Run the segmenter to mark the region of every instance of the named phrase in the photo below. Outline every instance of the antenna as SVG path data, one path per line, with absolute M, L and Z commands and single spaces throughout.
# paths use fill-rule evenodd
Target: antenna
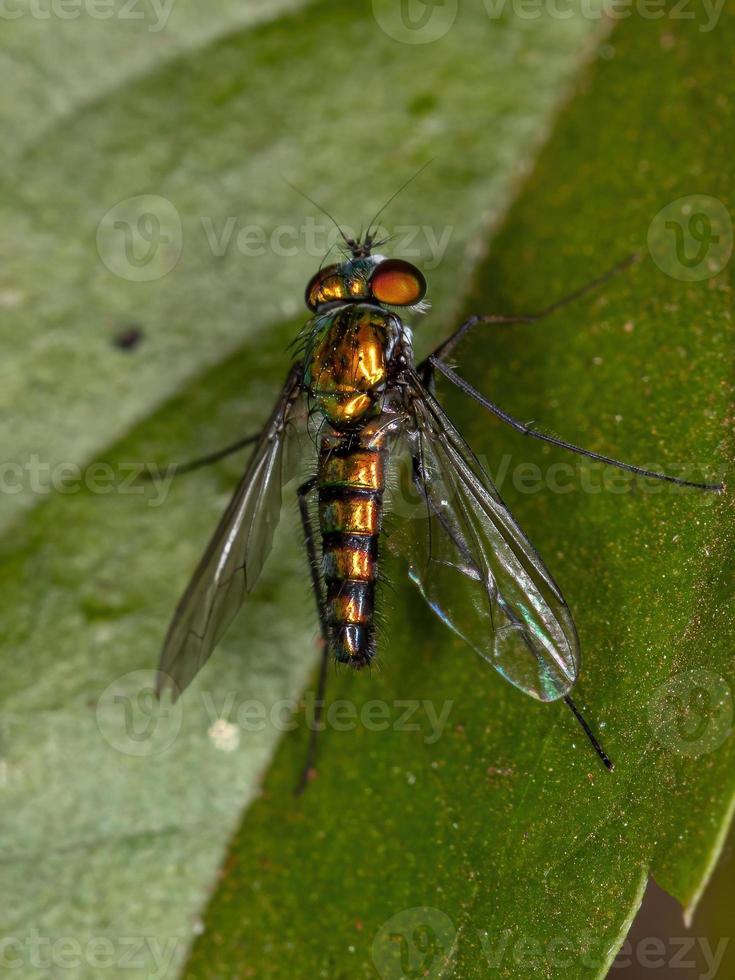
M 348 238 L 333 216 L 322 206 L 303 191 L 290 182 L 288 179 L 282 176 L 285 183 L 293 190 L 309 202 L 331 220 L 339 232 L 346 245 L 352 250 L 352 240 Z
M 372 227 L 377 221 L 380 216 L 399 194 L 414 180 L 433 162 L 434 158 L 430 158 L 410 177 L 398 188 L 378 211 L 368 224 L 364 242 L 369 248 L 370 242 L 370 235 Z

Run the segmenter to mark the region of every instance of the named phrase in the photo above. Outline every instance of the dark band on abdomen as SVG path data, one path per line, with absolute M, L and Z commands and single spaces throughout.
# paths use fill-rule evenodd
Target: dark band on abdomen
M 322 535 L 323 569 L 326 586 L 326 612 L 330 643 L 336 660 L 360 667 L 370 662 L 375 652 L 374 619 L 375 592 L 378 564 L 378 536 L 380 531 L 384 482 L 384 450 L 363 447 L 353 436 L 346 436 L 335 444 L 323 446 L 319 461 L 319 516 Z

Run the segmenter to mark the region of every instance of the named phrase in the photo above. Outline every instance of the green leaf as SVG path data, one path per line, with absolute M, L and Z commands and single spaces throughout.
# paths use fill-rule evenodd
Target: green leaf
M 196 375 L 248 342 L 271 336 L 277 324 L 300 314 L 303 285 L 321 259 L 331 225 L 283 181 L 284 176 L 302 186 L 349 224 L 363 223 L 412 172 L 433 156 L 439 157 L 419 186 L 408 189 L 391 211 L 391 228 L 416 231 L 411 247 L 430 260 L 428 232 L 438 237 L 433 264 L 446 257 L 435 273 L 437 309 L 449 309 L 472 267 L 465 255 L 505 206 L 519 170 L 537 145 L 580 57 L 580 43 L 598 30 L 596 22 L 516 22 L 506 18 L 493 23 L 493 56 L 488 58 L 485 14 L 463 14 L 447 37 L 438 59 L 431 45 L 402 46 L 379 28 L 368 9 L 327 2 L 250 30 L 232 29 L 220 39 L 184 20 L 178 33 L 191 35 L 187 50 L 148 65 L 148 73 L 132 82 L 125 74 L 97 99 L 68 95 L 69 113 L 46 111 L 50 126 L 22 148 L 15 165 L 22 177 L 0 202 L 0 247 L 5 257 L 0 278 L 0 301 L 8 335 L 23 339 L 5 355 L 0 411 L 13 419 L 12 445 L 21 466 L 32 451 L 51 463 L 87 461 Z M 111 349 L 111 339 L 132 325 L 143 330 L 147 341 L 136 354 L 134 369 Z M 34 499 L 24 490 L 5 500 L 7 520 Z M 114 52 L 110 42 L 99 50 L 98 76 Z M 514 85 L 505 83 L 515 60 Z M 336 88 L 325 95 L 325 79 Z
M 0 45 L 0 72 L 14 83 L 0 91 L 0 117 L 4 138 L 0 151 L 7 166 L 20 153 L 43 142 L 48 132 L 74 118 L 95 102 L 105 102 L 146 74 L 160 70 L 163 65 L 234 32 L 241 31 L 306 5 L 307 0 L 220 0 L 205 7 L 193 0 L 150 0 L 133 3 L 128 0 L 88 0 L 78 3 L 61 4 L 9 5 L 4 8 L 3 33 Z
M 173 488 L 155 483 L 139 494 L 131 479 L 143 464 L 188 458 L 224 444 L 260 425 L 286 371 L 286 345 L 303 321 L 302 286 L 322 259 L 299 238 L 297 254 L 246 255 L 233 238 L 220 256 L 213 247 L 233 218 L 236 232 L 255 225 L 269 241 L 280 226 L 302 233 L 315 211 L 281 181 L 281 172 L 348 222 L 363 222 L 429 157 L 436 161 L 384 216 L 391 229 L 417 224 L 436 309 L 424 336 L 437 335 L 461 297 L 488 229 L 496 225 L 601 25 L 593 20 L 488 21 L 483 10 L 463 10 L 441 45 L 405 45 L 380 28 L 369 4 L 210 4 L 205 14 L 181 0 L 161 33 L 124 21 L 14 19 L 0 38 L 5 165 L 18 179 L 0 195 L 0 298 L 5 338 L 0 405 L 5 424 L 2 562 L 3 674 L 0 723 L 3 873 L 2 933 L 20 940 L 24 976 L 47 975 L 31 958 L 33 935 L 48 943 L 111 938 L 115 958 L 124 955 L 120 937 L 140 937 L 133 976 L 181 960 L 226 841 L 243 806 L 253 798 L 280 734 L 278 702 L 299 698 L 315 659 L 314 618 L 291 512 L 254 599 L 195 688 L 176 711 L 157 714 L 145 693 L 168 617 L 235 483 L 241 459 L 187 478 Z M 156 228 L 128 201 L 145 194 L 159 198 L 150 211 L 171 238 L 142 262 Z M 444 259 L 433 272 L 426 231 L 449 234 Z M 133 325 L 143 333 L 140 346 L 123 353 L 111 341 Z M 143 231 L 126 266 L 125 226 Z M 141 281 L 162 270 L 180 243 L 182 253 L 168 275 Z M 99 974 L 86 953 L 77 968 L 80 976 Z M 79 476 L 79 466 L 101 458 L 104 463 Z M 252 721 L 250 700 L 267 715 Z
M 575 612 L 585 663 L 576 696 L 617 764 L 613 775 L 604 770 L 564 705 L 538 706 L 508 686 L 420 607 L 417 594 L 400 583 L 387 619 L 379 673 L 335 676 L 329 697 L 355 704 L 359 719 L 344 731 L 334 722 L 323 735 L 317 779 L 296 803 L 289 794 L 305 748 L 305 727 L 285 738 L 264 789 L 237 833 L 186 976 L 413 976 L 604 977 L 653 875 L 692 914 L 719 853 L 733 807 L 733 525 L 729 497 L 638 481 L 521 438 L 440 383 L 440 394 L 475 449 L 487 458 L 509 503 L 552 570 Z M 594 450 L 698 479 L 722 476 L 733 455 L 726 422 L 732 410 L 732 267 L 729 260 L 733 80 L 722 76 L 732 39 L 671 16 L 659 21 L 632 19 L 620 26 L 568 110 L 475 280 L 466 311 L 532 311 L 579 286 L 635 249 L 644 254 L 640 265 L 536 326 L 478 329 L 457 355 L 461 373 L 510 412 Z M 361 706 L 376 699 L 389 707 L 389 729 L 376 732 Z M 408 701 L 417 709 L 410 719 L 400 717 Z M 705 258 L 695 261 L 699 238 L 705 242 Z M 448 706 L 445 726 L 430 724 Z

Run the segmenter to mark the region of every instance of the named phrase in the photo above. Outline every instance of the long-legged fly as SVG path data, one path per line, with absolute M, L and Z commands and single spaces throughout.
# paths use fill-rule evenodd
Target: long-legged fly
M 500 497 L 488 473 L 440 405 L 433 390 L 437 372 L 488 411 L 524 434 L 635 474 L 703 490 L 719 491 L 723 485 L 692 482 L 611 459 L 524 425 L 471 386 L 448 362 L 462 339 L 480 324 L 528 324 L 538 321 L 611 276 L 626 263 L 532 316 L 476 315 L 465 321 L 421 363 L 414 362 L 411 331 L 399 313 L 421 313 L 427 286 L 423 274 L 409 262 L 374 253 L 373 220 L 364 236 L 354 240 L 343 233 L 344 260 L 318 270 L 306 288 L 306 304 L 312 315 L 298 337 L 285 384 L 262 431 L 178 470 L 195 468 L 254 443 L 246 470 L 177 608 L 164 643 L 158 674 L 158 693 L 170 684 L 174 698 L 189 684 L 211 654 L 256 581 L 268 553 L 281 508 L 281 491 L 292 433 L 310 426 L 316 447 L 315 467 L 296 492 L 323 643 L 315 718 L 302 788 L 314 759 L 314 739 L 323 700 L 329 656 L 359 670 L 376 657 L 375 598 L 388 469 L 397 459 L 406 460 L 425 518 L 404 523 L 408 575 L 436 615 L 518 689 L 543 702 L 564 701 L 579 722 L 603 764 L 611 771 L 614 766 L 570 696 L 580 670 L 579 641 L 571 613 L 554 579 Z M 314 494 L 318 501 L 318 529 L 314 527 L 309 500 Z

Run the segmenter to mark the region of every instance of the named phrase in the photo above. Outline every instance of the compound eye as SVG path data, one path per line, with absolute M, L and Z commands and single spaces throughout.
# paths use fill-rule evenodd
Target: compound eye
M 389 259 L 379 264 L 374 271 L 370 281 L 370 285 L 373 296 L 380 302 L 387 305 L 410 306 L 419 302 L 426 293 L 426 281 L 422 273 L 415 267 L 409 263 L 398 259 Z
M 306 288 L 305 299 L 307 307 L 313 311 L 321 304 L 345 298 L 346 293 L 344 280 L 340 274 L 340 264 L 334 264 L 321 270 L 314 275 Z

